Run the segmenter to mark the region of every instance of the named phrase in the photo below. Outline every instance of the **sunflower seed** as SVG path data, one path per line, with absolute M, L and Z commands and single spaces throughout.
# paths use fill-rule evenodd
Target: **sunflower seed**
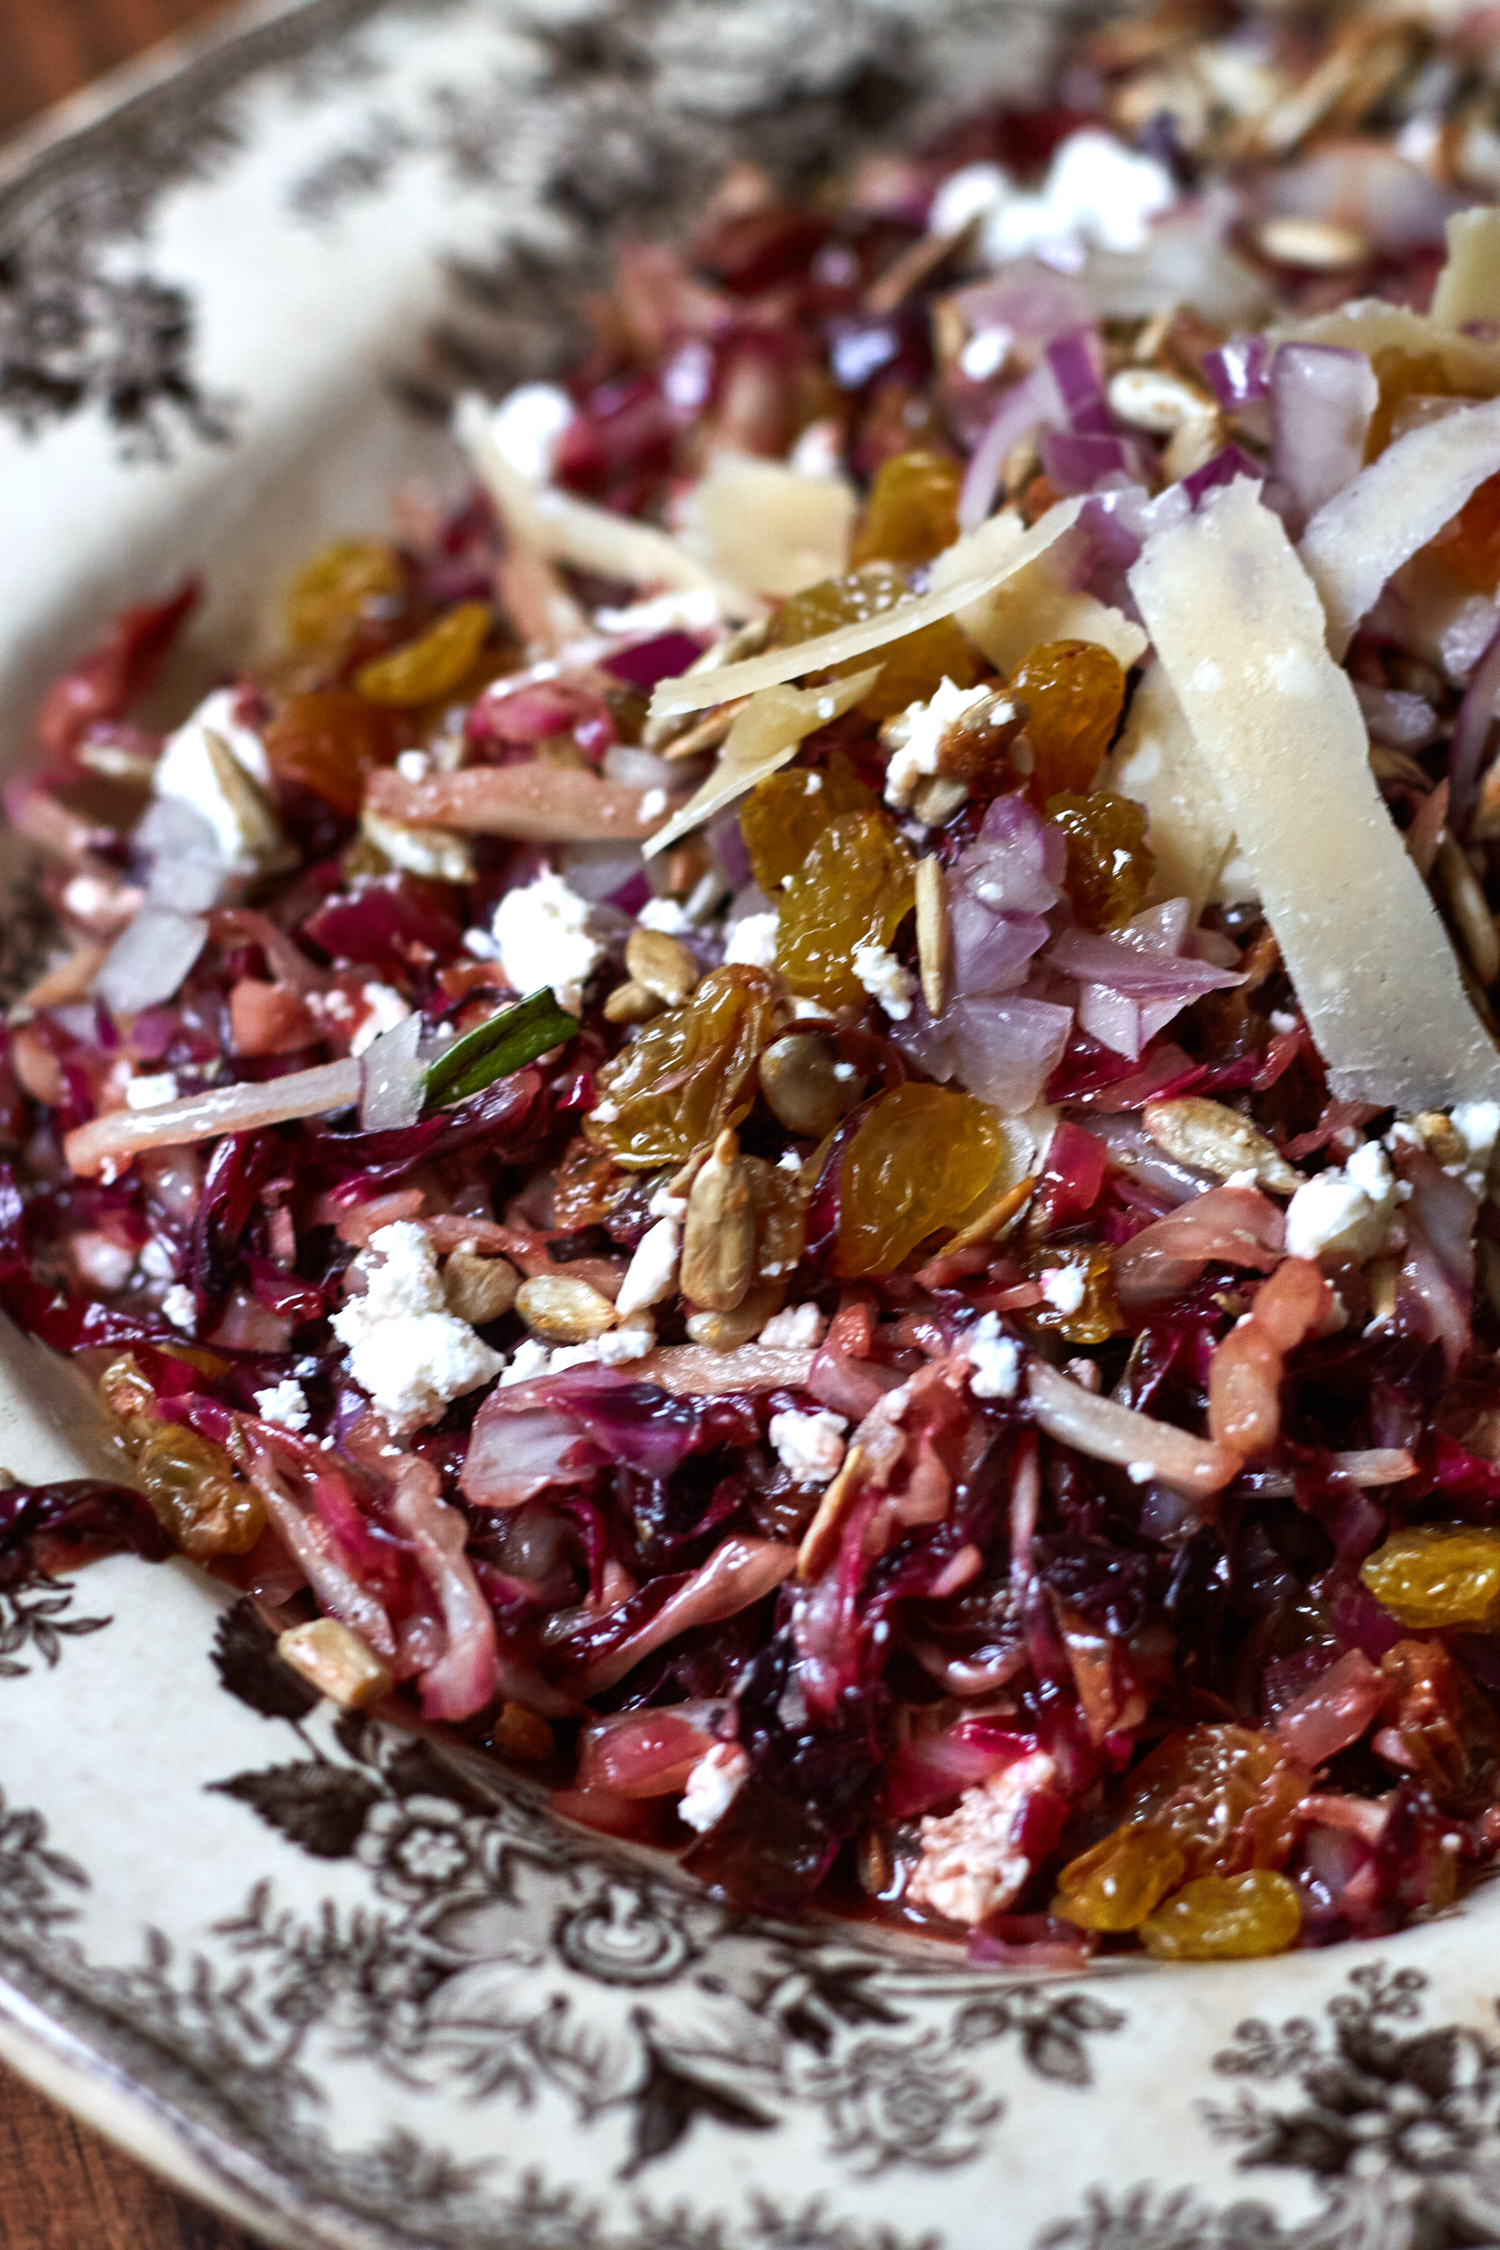
M 286 1630 L 277 1639 L 277 1655 L 320 1693 L 347 1710 L 361 1708 L 390 1693 L 393 1683 L 388 1668 L 357 1632 L 336 1620 L 324 1618 Z
M 767 1281 L 753 1284 L 736 1308 L 728 1312 L 704 1311 L 689 1314 L 685 1322 L 685 1330 L 691 1342 L 721 1351 L 731 1350 L 757 1337 L 765 1324 L 781 1309 L 786 1293 L 785 1282 Z
M 604 1004 L 603 1012 L 608 1022 L 631 1024 L 642 1023 L 663 1012 L 665 1004 L 659 995 L 641 982 L 631 979 L 610 993 Z
M 520 1285 L 514 1304 L 529 1330 L 545 1341 L 555 1343 L 578 1343 L 594 1340 L 615 1324 L 616 1312 L 612 1303 L 592 1286 L 576 1278 L 546 1275 L 533 1277 Z
M 1231 1107 L 1211 1100 L 1189 1096 L 1146 1103 L 1142 1119 L 1152 1139 L 1172 1160 L 1212 1172 L 1225 1179 L 1245 1171 L 1253 1173 L 1258 1185 L 1282 1194 L 1293 1194 L 1304 1182 L 1267 1136 Z
M 952 963 L 952 939 L 946 874 L 940 860 L 933 854 L 918 860 L 915 881 L 916 932 L 921 986 L 924 1000 L 932 1017 L 942 1015 L 950 995 Z
M 691 952 L 681 940 L 664 932 L 638 926 L 631 933 L 625 948 L 626 966 L 632 979 L 670 1006 L 680 1005 L 695 988 L 699 980 L 699 967 Z
M 692 1183 L 685 1220 L 680 1281 L 681 1292 L 694 1306 L 713 1313 L 731 1313 L 742 1303 L 752 1279 L 755 1244 L 755 1214 L 748 1170 L 740 1161 L 737 1134 L 730 1130 L 720 1134 L 709 1157 Z
M 520 1288 L 520 1275 L 504 1257 L 490 1257 L 458 1250 L 450 1255 L 443 1266 L 444 1295 L 448 1310 L 473 1325 L 481 1325 L 499 1317 L 514 1305 Z
M 1446 832 L 1438 846 L 1437 863 L 1449 906 L 1475 974 L 1482 986 L 1489 987 L 1500 973 L 1500 939 L 1478 881 L 1459 844 Z

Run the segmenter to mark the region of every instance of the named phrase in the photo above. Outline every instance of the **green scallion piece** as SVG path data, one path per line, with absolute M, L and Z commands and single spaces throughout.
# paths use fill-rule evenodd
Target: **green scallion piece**
M 424 1112 L 471 1096 L 571 1038 L 579 1028 L 578 1019 L 560 1007 L 549 989 L 534 993 L 457 1039 L 428 1069 L 425 1087 Z

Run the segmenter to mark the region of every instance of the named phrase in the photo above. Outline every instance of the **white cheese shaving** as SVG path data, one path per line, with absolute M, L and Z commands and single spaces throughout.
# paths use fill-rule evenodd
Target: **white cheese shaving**
M 1446 223 L 1448 259 L 1437 279 L 1428 314 L 1433 323 L 1459 330 L 1468 322 L 1500 322 L 1500 209 L 1480 206 L 1451 215 Z
M 1156 863 L 1151 895 L 1158 899 L 1189 898 L 1194 923 L 1212 895 L 1240 895 L 1223 884 L 1235 843 L 1233 825 L 1210 768 L 1204 761 L 1163 665 L 1152 663 L 1133 697 L 1122 736 L 1107 764 L 1103 785 L 1144 805 L 1148 814 L 1148 843 Z
M 854 706 L 874 686 L 879 666 L 807 691 L 779 683 L 756 691 L 735 718 L 710 775 L 682 808 L 641 847 L 649 859 L 725 807 L 763 778 L 789 762 L 804 738 Z M 726 680 L 737 666 L 706 677 Z M 712 703 L 722 699 L 712 690 L 705 699 Z M 694 909 L 691 898 L 686 911 L 692 920 Z
M 124 1088 L 126 1106 L 133 1110 L 148 1110 L 178 1099 L 178 1081 L 171 1071 L 134 1077 Z
M 1243 478 L 1207 496 L 1197 515 L 1151 536 L 1128 580 L 1165 670 L 1223 798 L 1337 1096 L 1415 1109 L 1493 1097 L 1500 1088 L 1500 1055 L 1469 1005 L 1451 946 L 1430 897 L 1384 807 L 1368 766 L 1366 729 L 1351 684 L 1328 654 L 1318 599 L 1278 519 L 1262 505 L 1256 485 Z
M 681 545 L 717 576 L 735 583 L 751 595 L 785 598 L 847 570 L 849 542 L 857 503 L 852 488 L 837 474 L 809 475 L 789 465 L 737 454 L 719 454 L 689 494 L 682 509 Z

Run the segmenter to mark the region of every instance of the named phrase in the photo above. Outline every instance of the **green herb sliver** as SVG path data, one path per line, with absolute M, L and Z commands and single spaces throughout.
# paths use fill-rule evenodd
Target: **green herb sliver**
M 473 1095 L 572 1037 L 579 1028 L 578 1019 L 558 1005 L 551 991 L 543 988 L 459 1038 L 428 1068 L 425 1085 L 424 1112 Z

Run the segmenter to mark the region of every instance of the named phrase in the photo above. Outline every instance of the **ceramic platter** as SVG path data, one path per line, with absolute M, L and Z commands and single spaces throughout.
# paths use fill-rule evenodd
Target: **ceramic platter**
M 562 1825 L 502 1778 L 417 1735 L 339 1717 L 273 1663 L 255 1617 L 185 1565 L 121 1560 L 0 1593 L 0 2053 L 144 2158 L 276 2242 L 354 2250 L 1126 2250 L 1431 2250 L 1500 2240 L 1500 2053 L 1494 2003 L 1500 1888 L 1399 1939 L 1251 1964 L 1022 1981 L 939 1950 L 899 1953 L 849 1929 L 737 1921 L 660 1865 Z M 501 383 L 553 363 L 614 223 L 668 227 L 732 153 L 791 165 L 1034 80 L 1048 41 L 1045 15 L 965 0 L 316 0 L 249 17 L 74 106 L 0 177 L 0 722 L 13 766 L 39 683 L 117 607 L 201 570 L 211 592 L 175 690 L 181 708 L 229 651 L 255 645 L 265 586 L 325 535 L 380 527 L 390 486 L 413 473 L 454 481 L 441 415 L 459 380 Z M 71 1372 L 9 1334 L 0 1399 L 0 1458 L 23 1479 L 82 1473 L 95 1441 Z M 20 870 L 7 914 L 6 971 L 22 978 L 39 939 Z

